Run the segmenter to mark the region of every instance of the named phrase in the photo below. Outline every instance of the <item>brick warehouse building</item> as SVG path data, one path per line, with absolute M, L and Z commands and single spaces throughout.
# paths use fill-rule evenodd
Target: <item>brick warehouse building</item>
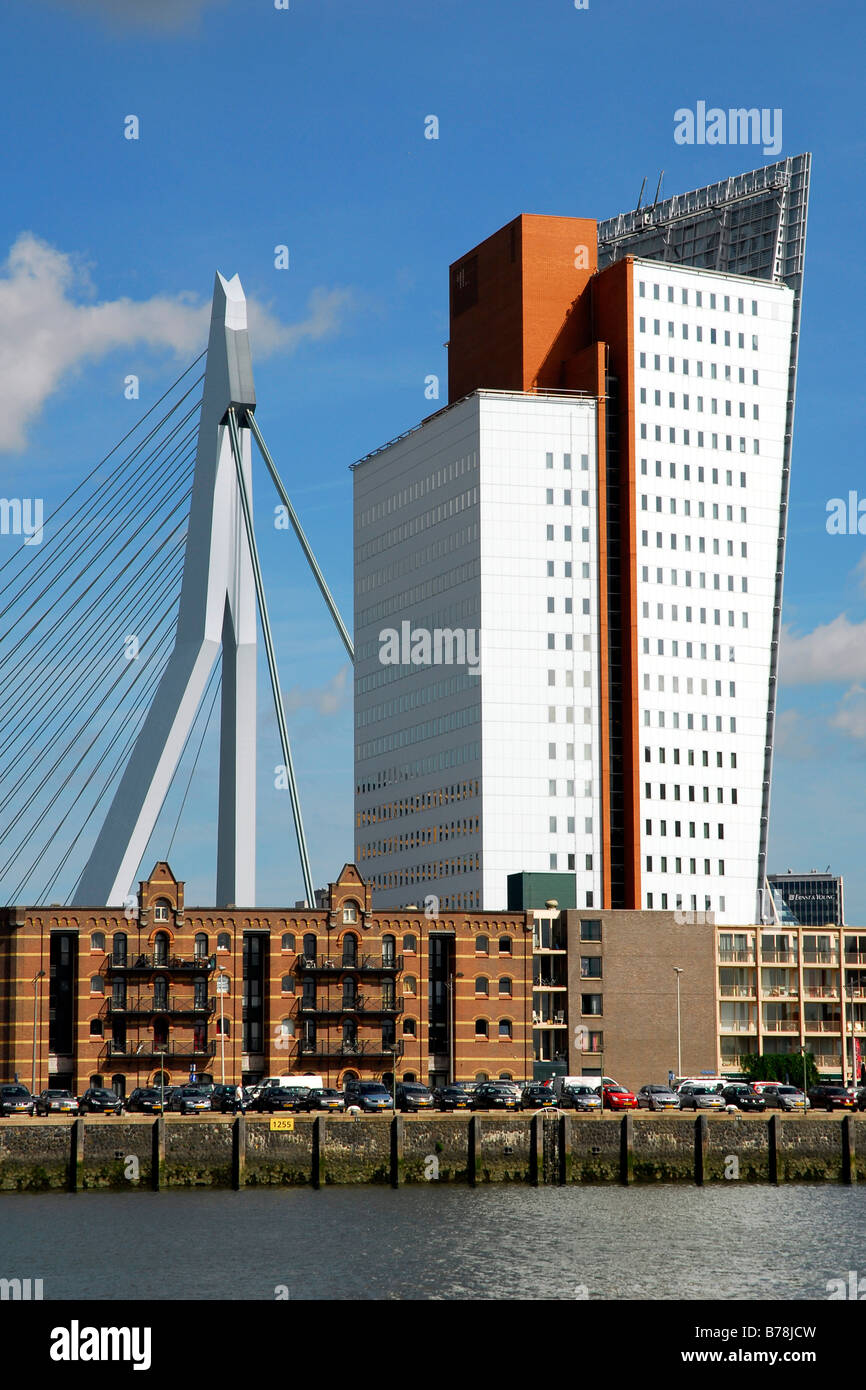
M 532 914 L 522 912 L 426 915 L 421 909 L 373 912 L 370 886 L 347 864 L 317 910 L 186 908 L 182 883 L 162 861 L 140 885 L 137 910 L 13 906 L 0 912 L 0 1077 L 17 1077 L 37 1091 L 50 1085 L 81 1092 L 90 1084 L 108 1084 L 123 1093 L 158 1080 L 163 1064 L 166 1084 L 182 1084 L 192 1074 L 248 1084 L 267 1075 L 313 1072 L 337 1088 L 349 1077 L 391 1080 L 396 1059 L 397 1078 L 440 1084 L 450 1078 L 532 1078 Z

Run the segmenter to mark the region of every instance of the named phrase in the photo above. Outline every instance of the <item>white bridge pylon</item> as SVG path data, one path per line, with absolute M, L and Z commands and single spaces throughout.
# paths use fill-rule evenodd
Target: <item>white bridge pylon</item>
M 245 298 L 237 274 L 230 280 L 216 275 L 175 645 L 92 852 L 73 895 L 73 906 L 119 906 L 126 900 L 165 799 L 218 654 L 223 652 L 217 846 L 216 906 L 255 906 L 257 598 L 262 624 L 308 904 L 314 903 L 313 887 L 252 520 L 251 431 L 255 438 L 351 658 L 353 647 L 253 417 L 255 400 Z

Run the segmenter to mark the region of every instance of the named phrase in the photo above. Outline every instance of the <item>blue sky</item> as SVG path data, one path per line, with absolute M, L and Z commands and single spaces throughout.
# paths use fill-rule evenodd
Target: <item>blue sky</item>
M 782 108 L 782 156 L 812 150 L 813 169 L 785 596 L 786 628 L 771 828 L 771 869 L 832 866 L 845 874 L 849 920 L 866 921 L 864 774 L 866 757 L 866 539 L 826 533 L 826 501 L 866 486 L 862 457 L 863 188 L 862 17 L 851 5 L 734 1 L 722 7 L 598 0 L 577 11 L 572 0 L 441 0 L 433 6 L 396 0 L 292 0 L 284 11 L 268 0 L 7 0 L 3 18 L 8 62 L 0 95 L 3 189 L 0 211 L 0 353 L 8 400 L 0 422 L 0 496 L 43 496 L 47 513 L 200 350 L 214 270 L 239 274 L 253 305 L 258 418 L 345 617 L 351 626 L 351 462 L 429 414 L 424 377 L 446 375 L 448 263 L 521 211 L 602 217 L 633 207 L 644 175 L 650 193 L 664 168 L 663 196 L 772 161 L 756 147 L 681 146 L 673 141 L 675 109 L 696 104 Z M 343 650 L 292 541 L 267 523 L 275 500 L 263 471 L 256 478 L 259 531 L 316 883 L 326 883 L 353 854 L 351 682 Z M 286 794 L 272 789 L 280 756 L 263 673 L 259 901 L 294 901 L 302 892 Z M 209 739 L 171 859 L 194 902 L 213 896 L 214 838 L 206 812 L 217 772 Z M 168 808 L 147 860 L 163 854 L 175 818 Z M 141 402 L 123 399 L 126 374 L 141 376 Z M 289 270 L 273 266 L 278 244 L 290 247 Z M 124 119 L 139 118 L 140 139 L 124 139 Z M 439 119 L 439 140 L 423 138 L 428 114 Z M 15 542 L 0 535 L 0 563 Z

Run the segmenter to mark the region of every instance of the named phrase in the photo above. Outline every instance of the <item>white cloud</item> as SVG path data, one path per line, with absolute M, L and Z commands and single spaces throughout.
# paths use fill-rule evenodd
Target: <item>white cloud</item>
M 64 10 L 78 11 L 104 21 L 113 29 L 139 29 L 146 28 L 165 31 L 177 31 L 195 25 L 207 8 L 224 5 L 228 0 L 54 0 Z
M 866 622 L 853 623 L 843 614 L 828 623 L 815 628 L 812 632 L 797 636 L 788 629 L 783 630 L 780 652 L 780 679 L 787 685 L 812 684 L 866 681 Z
M 287 716 L 305 707 L 313 708 L 320 716 L 329 717 L 339 714 L 346 705 L 349 692 L 349 666 L 342 666 L 334 678 L 323 687 L 304 690 L 296 686 L 284 695 L 284 705 Z
M 866 741 L 866 688 L 855 684 L 844 696 L 836 712 L 828 721 L 831 726 L 851 738 L 860 741 Z
M 122 347 L 146 347 L 171 351 L 183 357 L 194 357 L 206 343 L 210 305 L 189 294 L 157 295 L 143 302 L 125 298 L 96 303 L 88 274 L 70 257 L 27 231 L 18 237 L 0 274 L 0 372 L 8 405 L 0 418 L 0 451 L 20 450 L 25 446 L 27 429 L 66 378 L 82 366 Z M 255 357 L 294 350 L 303 339 L 318 340 L 336 331 L 351 300 L 350 291 L 317 289 L 310 294 L 306 318 L 296 323 L 282 323 L 263 305 L 248 299 L 251 341 Z
M 795 760 L 806 760 L 816 756 L 816 750 L 811 741 L 810 735 L 814 727 L 814 721 L 806 717 L 797 709 L 789 709 L 777 715 L 775 722 L 774 739 L 775 752 L 787 758 Z

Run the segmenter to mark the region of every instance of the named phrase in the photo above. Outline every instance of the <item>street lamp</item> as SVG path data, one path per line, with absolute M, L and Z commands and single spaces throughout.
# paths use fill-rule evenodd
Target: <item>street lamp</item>
M 36 1056 L 37 1038 L 39 1030 L 39 983 L 45 975 L 45 970 L 39 970 L 32 981 L 34 988 L 34 1023 L 33 1042 L 31 1094 L 35 1094 L 36 1072 Z
M 226 967 L 221 965 L 217 982 L 217 990 L 220 1000 L 220 1030 L 221 1052 L 221 1083 L 225 1085 L 225 1041 L 223 999 L 224 994 L 228 992 L 229 984 L 226 974 Z
M 681 1039 L 681 1007 L 680 984 L 680 977 L 683 972 L 683 968 L 677 967 L 673 967 L 676 976 L 677 998 L 677 1077 L 682 1078 Z

